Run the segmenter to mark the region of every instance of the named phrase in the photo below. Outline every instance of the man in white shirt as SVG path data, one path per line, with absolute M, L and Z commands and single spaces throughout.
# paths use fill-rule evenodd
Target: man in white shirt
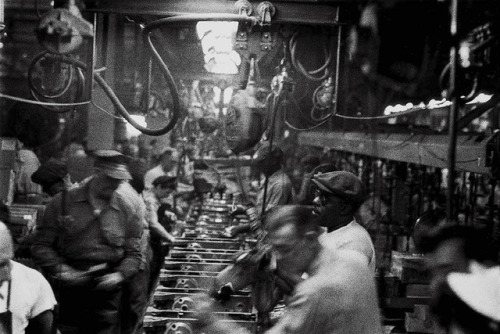
M 10 232 L 4 223 L 0 221 L 0 333 L 13 334 L 33 333 L 46 334 L 52 333 L 53 323 L 53 310 L 56 304 L 56 300 L 53 292 L 47 280 L 37 271 L 17 262 L 12 260 L 13 256 L 13 247 L 12 238 Z
M 170 147 L 164 147 L 160 155 L 160 163 L 156 166 L 148 171 L 146 173 L 144 177 L 144 185 L 145 189 L 150 190 L 153 188 L 152 184 L 154 180 L 160 176 L 166 175 L 167 176 L 177 176 L 178 171 L 179 155 L 178 151 L 174 148 Z
M 314 211 L 318 216 L 318 220 L 319 224 L 327 229 L 327 233 L 320 238 L 322 244 L 328 248 L 335 250 L 341 249 L 345 249 L 357 251 L 365 257 L 366 263 L 373 273 L 375 270 L 375 250 L 370 236 L 366 229 L 355 220 L 354 215 L 365 199 L 365 193 L 364 186 L 358 178 L 352 173 L 343 171 L 335 171 L 333 172 L 323 173 L 314 175 L 311 181 L 316 187 L 313 203 L 314 205 Z

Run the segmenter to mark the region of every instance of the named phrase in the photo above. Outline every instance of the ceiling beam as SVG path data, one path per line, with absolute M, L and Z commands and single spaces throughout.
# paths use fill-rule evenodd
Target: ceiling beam
M 449 144 L 448 135 L 385 134 L 353 132 L 330 132 L 310 131 L 299 133 L 299 144 L 325 148 L 340 151 L 369 156 L 386 160 L 398 161 L 441 168 L 447 168 L 447 155 Z M 485 174 L 489 173 L 489 168 L 485 166 L 488 137 L 481 135 L 459 135 L 457 139 L 456 164 L 455 170 Z
M 235 5 L 236 1 L 232 0 L 189 0 L 165 0 L 161 1 L 155 0 L 111 0 L 89 1 L 86 1 L 86 9 L 95 12 L 124 14 L 125 15 L 149 15 L 168 16 L 200 13 L 238 14 Z M 323 25 L 335 25 L 339 23 L 336 19 L 337 6 L 331 2 L 321 2 L 308 0 L 299 2 L 289 1 L 272 1 L 276 11 L 272 19 L 273 22 L 288 23 Z M 255 10 L 261 1 L 251 1 L 255 14 Z

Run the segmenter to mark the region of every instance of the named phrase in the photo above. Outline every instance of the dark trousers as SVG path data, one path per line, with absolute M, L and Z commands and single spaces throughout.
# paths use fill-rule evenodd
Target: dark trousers
M 129 334 L 142 333 L 142 324 L 145 313 L 149 303 L 148 285 L 149 281 L 149 261 L 147 261 L 144 268 L 142 268 L 128 281 L 123 285 L 122 300 L 122 314 L 121 312 L 122 323 L 121 334 Z
M 120 288 L 110 291 L 97 290 L 92 286 L 65 287 L 55 285 L 59 306 L 59 315 L 58 319 L 60 330 L 62 334 L 70 333 L 87 334 L 116 334 L 120 332 L 120 307 L 122 290 Z
M 156 288 L 157 287 L 161 270 L 164 266 L 165 258 L 169 251 L 169 246 L 164 244 L 159 241 L 152 240 L 151 244 L 151 248 L 152 256 L 150 264 L 150 273 L 148 287 L 148 294 L 152 297 Z

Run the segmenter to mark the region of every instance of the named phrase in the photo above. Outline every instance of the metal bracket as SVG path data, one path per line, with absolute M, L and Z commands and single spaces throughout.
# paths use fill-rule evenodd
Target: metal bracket
M 272 36 L 271 32 L 266 30 L 261 33 L 260 45 L 262 51 L 267 51 L 271 50 L 272 46 Z
M 238 25 L 238 29 L 236 34 L 235 47 L 236 50 L 248 50 L 248 32 L 247 25 L 244 23 L 239 23 Z

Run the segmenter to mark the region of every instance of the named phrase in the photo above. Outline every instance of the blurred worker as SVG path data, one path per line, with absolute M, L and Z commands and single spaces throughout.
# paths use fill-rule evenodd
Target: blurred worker
M 15 186 L 14 193 L 14 202 L 19 203 L 38 203 L 42 190 L 40 186 L 31 180 L 31 176 L 40 166 L 40 161 L 34 152 L 30 149 L 24 146 L 22 142 L 18 140 L 17 143 L 17 150 L 16 161 L 14 167 L 15 180 L 14 181 Z
M 269 325 L 269 314 L 284 293 L 290 293 L 292 288 L 288 286 L 280 288 L 275 287 L 274 274 L 265 269 L 272 256 L 268 246 L 262 242 L 263 228 L 261 219 L 263 206 L 266 211 L 273 207 L 292 203 L 292 184 L 287 174 L 282 170 L 283 154 L 279 147 L 262 146 L 254 155 L 255 165 L 260 172 L 267 178 L 258 193 L 255 211 L 255 217 L 250 217 L 252 222 L 227 228 L 227 236 L 234 236 L 240 233 L 253 231 L 258 240 L 256 246 L 251 250 L 240 256 L 236 259 L 235 263 L 223 270 L 215 279 L 212 293 L 218 298 L 225 299 L 234 291 L 239 290 L 251 284 L 253 303 L 258 312 L 261 325 L 265 327 Z
M 72 182 L 71 183 L 71 178 L 68 172 L 66 164 L 63 161 L 55 159 L 51 159 L 44 163 L 32 174 L 31 179 L 33 182 L 39 184 L 42 188 L 43 192 L 51 197 L 62 191 L 64 189 L 68 189 L 74 186 Z
M 151 192 L 143 192 L 142 196 L 146 205 L 146 220 L 148 224 L 151 236 L 151 245 L 153 254 L 151 263 L 149 284 L 148 285 L 148 291 L 152 292 L 156 286 L 164 259 L 167 251 L 166 244 L 171 244 L 175 242 L 175 239 L 160 222 L 159 217 L 159 212 L 160 206 L 163 210 L 160 215 L 166 216 L 171 220 L 175 221 L 177 218 L 174 212 L 175 209 L 171 207 L 170 203 L 165 203 L 174 193 L 176 189 L 177 177 L 163 175 L 156 178 L 152 183 L 153 187 Z M 167 206 L 161 206 L 167 204 Z
M 178 152 L 175 148 L 169 147 L 164 147 L 160 152 L 159 157 L 160 161 L 158 165 L 151 169 L 147 171 L 144 177 L 144 185 L 145 189 L 149 190 L 153 188 L 152 182 L 158 177 L 163 175 L 170 176 L 177 176 L 178 170 L 178 166 L 180 157 Z
M 263 206 L 267 210 L 274 206 L 281 205 L 291 204 L 293 197 L 293 190 L 291 181 L 288 175 L 283 170 L 283 151 L 277 146 L 270 147 L 269 145 L 265 145 L 257 150 L 254 156 L 254 162 L 257 169 L 261 173 L 269 180 L 263 183 L 257 195 L 256 208 L 258 213 L 262 212 Z
M 431 227 L 417 239 L 416 247 L 420 251 L 426 254 L 425 262 L 430 278 L 430 291 L 432 300 L 437 300 L 442 291 L 442 287 L 445 283 L 447 275 L 452 272 L 473 272 L 480 268 L 482 263 L 488 263 L 490 259 L 494 259 L 494 254 L 488 246 L 486 232 L 470 226 L 465 226 L 452 223 L 445 223 Z M 436 219 L 440 216 L 434 215 Z
M 435 309 L 435 314 L 440 325 L 450 334 L 496 334 L 500 333 L 500 266 L 488 268 L 482 266 L 469 273 L 452 272 L 446 276 L 446 285 L 441 289 L 443 290 L 437 303 L 439 307 Z
M 51 200 L 53 196 L 65 189 L 68 189 L 76 185 L 71 182 L 69 173 L 68 172 L 65 163 L 60 160 L 55 159 L 51 159 L 40 166 L 31 176 L 31 180 L 35 183 L 40 185 L 44 194 L 42 194 L 40 200 L 41 204 L 46 204 Z M 30 248 L 33 242 L 36 229 L 35 225 L 32 230 L 27 231 L 25 235 L 15 240 L 16 244 L 16 257 L 27 258 L 32 258 Z
M 305 272 L 309 277 L 296 285 L 289 300 L 283 316 L 267 333 L 299 333 L 378 334 L 382 332 L 374 278 L 364 262 L 363 256 L 353 250 L 339 250 L 335 252 L 324 247 L 319 241 L 320 229 L 311 218 L 310 208 L 298 206 L 283 206 L 270 209 L 265 217 L 266 240 L 275 253 L 280 277 L 285 280 L 302 276 Z M 197 314 L 202 333 L 250 333 L 244 329 L 221 321 L 211 311 L 216 310 L 208 300 L 200 297 Z
M 141 247 L 140 242 L 143 229 L 143 205 L 139 196 L 127 182 L 131 177 L 127 169 L 125 157 L 118 152 L 110 150 L 95 151 L 95 174 L 80 186 L 56 195 L 48 205 L 42 223 L 38 229 L 32 249 L 33 256 L 38 265 L 51 276 L 60 306 L 60 327 L 62 334 L 69 327 L 71 333 L 76 329 L 78 333 L 118 333 L 120 325 L 120 310 L 122 287 L 123 283 L 137 272 L 141 263 Z
M 13 260 L 13 244 L 11 235 L 4 222 L 0 221 L 0 333 L 13 334 L 35 333 L 42 334 L 49 334 L 53 333 L 53 310 L 56 304 L 54 294 L 47 280 L 37 271 Z M 4 204 L 0 204 L 2 206 L 1 211 L 5 211 L 6 208 Z
M 300 159 L 298 166 L 293 169 L 294 194 L 294 203 L 299 204 L 305 204 L 306 197 L 309 192 L 310 180 L 312 176 L 312 170 L 320 164 L 320 160 L 318 156 L 314 155 L 306 155 Z
M 314 211 L 318 216 L 318 222 L 320 226 L 326 227 L 327 233 L 322 236 L 321 240 L 324 245 L 332 250 L 343 249 L 347 249 L 356 251 L 363 255 L 367 264 L 373 273 L 375 272 L 375 250 L 370 236 L 366 229 L 355 220 L 354 214 L 365 199 L 365 192 L 364 187 L 360 180 L 352 173 L 343 171 L 336 171 L 327 173 L 317 174 L 310 180 L 317 188 L 313 202 L 314 206 Z
M 228 229 L 228 235 L 232 236 L 252 230 L 256 230 L 260 228 L 260 219 L 258 218 L 261 214 L 264 207 L 267 210 L 275 206 L 291 204 L 293 199 L 293 190 L 292 183 L 289 177 L 283 170 L 283 151 L 277 146 L 270 147 L 268 144 L 258 149 L 254 156 L 254 167 L 268 180 L 263 182 L 260 187 L 255 205 L 255 209 L 257 217 L 254 222 L 247 224 L 232 227 Z M 237 213 L 243 209 L 238 208 Z

